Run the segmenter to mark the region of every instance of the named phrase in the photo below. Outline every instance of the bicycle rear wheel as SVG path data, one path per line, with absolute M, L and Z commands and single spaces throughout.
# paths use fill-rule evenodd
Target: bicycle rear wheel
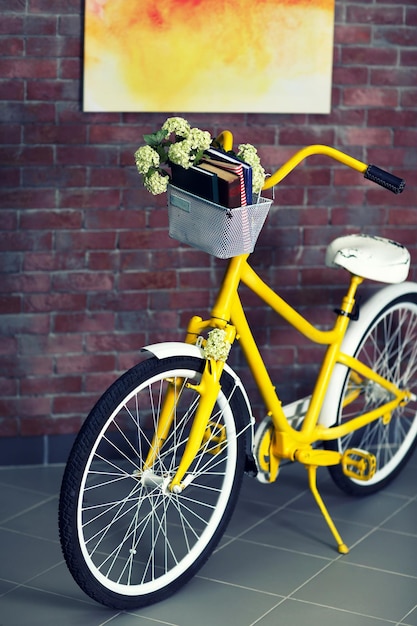
M 382 306 L 372 319 L 358 320 L 359 327 L 355 331 L 356 339 L 353 345 L 344 346 L 346 352 L 352 354 L 379 374 L 403 389 L 408 389 L 416 395 L 417 389 L 417 290 L 411 289 L 409 293 L 405 293 Z M 347 493 L 355 495 L 365 495 L 376 491 L 384 487 L 399 473 L 406 463 L 417 443 L 417 401 L 412 401 L 407 405 L 396 409 L 390 416 L 382 418 L 342 438 L 325 444 L 327 448 L 335 449 L 342 453 L 349 448 L 362 449 L 375 455 L 377 463 L 375 475 L 369 481 L 361 481 L 344 474 L 341 466 L 330 466 L 329 471 L 336 484 Z M 345 375 L 340 389 L 337 393 L 339 398 L 337 426 L 355 417 L 380 406 L 390 399 L 388 392 L 374 382 L 367 380 L 350 370 Z
M 167 488 L 180 462 L 198 402 L 198 393 L 186 387 L 187 381 L 195 384 L 199 381 L 205 362 L 197 358 L 179 356 L 160 360 L 152 358 L 134 367 L 111 386 L 92 410 L 78 436 L 68 461 L 61 488 L 59 521 L 62 549 L 69 569 L 77 583 L 89 596 L 108 606 L 122 610 L 147 605 L 167 597 L 191 578 L 206 561 L 222 536 L 234 508 L 244 472 L 246 446 L 244 425 L 248 412 L 243 399 L 231 376 L 224 373 L 221 380 L 222 386 L 200 449 L 184 479 L 187 486 L 181 494 L 174 494 Z M 177 385 L 173 424 L 150 471 L 142 471 L 157 425 L 166 389 L 173 383 Z

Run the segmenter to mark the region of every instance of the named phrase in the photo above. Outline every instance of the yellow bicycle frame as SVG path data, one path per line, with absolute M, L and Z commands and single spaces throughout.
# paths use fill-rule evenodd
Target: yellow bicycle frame
M 313 443 L 338 439 L 380 418 L 389 421 L 391 413 L 400 405 L 407 403 L 412 397 L 410 392 L 399 388 L 353 357 L 342 352 L 342 345 L 354 308 L 357 288 L 363 282 L 363 278 L 352 275 L 333 328 L 321 331 L 288 304 L 264 282 L 248 263 L 248 253 L 231 258 L 209 319 L 194 317 L 190 320 L 187 330 L 186 342 L 192 344 L 204 343 L 204 335 L 211 329 L 225 330 L 225 340 L 229 345 L 238 340 L 273 424 L 273 432 L 270 449 L 274 471 L 270 480 L 275 480 L 281 458 L 303 463 L 308 468 L 310 488 L 338 544 L 339 552 L 346 553 L 348 549 L 341 539 L 316 487 L 316 471 L 319 466 L 335 465 L 344 461 L 342 453 L 313 448 Z M 300 430 L 293 428 L 287 418 L 247 321 L 238 292 L 241 282 L 300 333 L 313 343 L 328 346 L 326 351 L 303 423 Z M 320 411 L 336 364 L 344 365 L 362 379 L 373 381 L 388 392 L 389 401 L 379 407 L 331 428 L 319 424 Z M 180 493 L 184 487 L 182 482 L 204 438 L 212 411 L 221 386 L 220 381 L 224 363 L 208 356 L 200 382 L 196 385 L 186 384 L 200 395 L 200 400 L 186 447 L 178 469 L 169 486 L 171 492 Z M 282 167 L 266 180 L 264 190 L 277 184 L 308 156 L 318 154 L 329 156 L 360 172 L 365 172 L 367 165 L 333 148 L 317 145 L 300 150 Z M 167 395 L 156 435 L 144 467 L 150 468 L 174 419 L 175 398 L 183 381 L 177 381 Z M 229 131 L 225 131 L 217 138 L 227 151 L 232 148 L 233 137 Z M 349 465 L 355 465 L 356 461 L 349 457 Z

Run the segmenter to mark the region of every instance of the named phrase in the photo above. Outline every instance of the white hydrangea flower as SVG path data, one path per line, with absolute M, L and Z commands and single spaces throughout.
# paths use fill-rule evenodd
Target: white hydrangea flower
M 192 146 L 188 139 L 182 141 L 171 145 L 168 151 L 168 157 L 171 162 L 176 164 L 186 169 L 187 169 L 193 164 L 194 158 L 191 154 Z
M 151 168 L 158 168 L 160 164 L 160 158 L 158 154 L 154 149 L 147 145 L 146 145 L 139 148 L 134 154 L 136 166 L 140 174 L 144 175 L 148 173 Z
M 162 129 L 167 131 L 169 134 L 174 133 L 179 136 L 183 137 L 187 137 L 190 132 L 190 126 L 187 120 L 183 118 L 179 117 L 171 117 L 166 120 L 162 126 Z
M 210 133 L 207 131 L 203 131 L 197 128 L 192 128 L 186 140 L 190 143 L 192 149 L 197 151 L 202 150 L 206 150 L 210 147 L 212 139 Z
M 264 184 L 265 178 L 265 171 L 261 164 L 259 156 L 255 147 L 250 144 L 240 144 L 238 147 L 238 157 L 247 163 L 252 166 L 252 183 L 253 191 L 256 195 L 260 193 Z
M 226 331 L 222 329 L 214 329 L 208 333 L 208 337 L 203 352 L 206 359 L 211 358 L 217 361 L 221 361 L 225 362 L 227 359 L 231 348 L 231 344 L 226 339 Z
M 168 185 L 169 181 L 169 177 L 166 175 L 162 175 L 157 171 L 155 171 L 149 175 L 144 177 L 144 186 L 151 194 L 156 195 L 166 192 Z

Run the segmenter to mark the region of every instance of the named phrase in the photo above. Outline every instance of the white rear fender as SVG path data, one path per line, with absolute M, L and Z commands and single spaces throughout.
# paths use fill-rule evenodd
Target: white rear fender
M 181 342 L 164 342 L 146 346 L 142 348 L 142 352 L 147 352 L 159 359 L 177 356 L 186 356 L 198 358 L 204 360 L 203 349 L 197 346 Z M 247 431 L 248 435 L 247 440 L 248 443 L 247 450 L 249 454 L 253 451 L 254 431 L 255 419 L 253 415 L 251 405 L 245 389 L 241 380 L 231 367 L 226 363 L 223 370 L 234 380 L 247 406 L 250 423 L 247 424 L 248 428 Z

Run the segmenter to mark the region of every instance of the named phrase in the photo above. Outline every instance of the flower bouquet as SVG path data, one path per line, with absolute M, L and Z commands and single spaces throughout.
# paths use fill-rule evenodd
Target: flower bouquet
M 213 147 L 221 150 L 221 146 L 211 136 L 209 132 L 195 128 L 191 128 L 187 120 L 179 117 L 171 117 L 166 120 L 159 131 L 144 136 L 145 145 L 139 148 L 135 153 L 135 161 L 138 172 L 142 175 L 145 188 L 153 195 L 157 195 L 166 191 L 172 175 L 167 168 L 178 166 L 186 170 L 199 165 L 204 159 L 206 152 Z M 249 165 L 252 170 L 252 194 L 259 194 L 264 183 L 265 173 L 255 147 L 250 144 L 239 144 L 237 152 L 233 155 L 239 160 Z
M 227 151 L 206 131 L 190 127 L 188 121 L 179 117 L 172 117 L 167 119 L 158 132 L 144 136 L 145 145 L 135 151 L 135 162 L 139 173 L 143 178 L 145 188 L 154 196 L 168 191 L 168 208 L 171 237 L 221 258 L 228 258 L 252 251 L 272 202 L 259 196 L 266 176 L 255 147 L 250 144 L 239 144 L 237 152 Z

